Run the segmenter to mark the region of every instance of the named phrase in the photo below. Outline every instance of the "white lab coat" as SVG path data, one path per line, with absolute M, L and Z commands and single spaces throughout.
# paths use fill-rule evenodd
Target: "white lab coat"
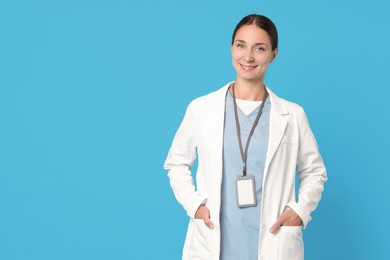
M 269 142 L 264 171 L 262 197 L 258 254 L 260 260 L 302 260 L 304 256 L 303 250 L 302 227 L 287 227 L 282 226 L 276 234 L 269 233 L 269 229 L 287 206 L 294 210 L 301 218 L 305 227 L 311 219 L 310 214 L 317 206 L 322 194 L 324 183 L 327 179 L 326 171 L 314 137 L 303 109 L 299 106 L 276 96 L 271 90 L 267 88 L 271 102 L 269 138 Z M 219 260 L 220 248 L 220 226 L 219 222 L 223 157 L 223 143 L 225 98 L 230 82 L 222 88 L 205 96 L 195 99 L 188 107 L 184 118 L 175 136 L 164 166 L 168 171 L 171 186 L 177 199 L 190 217 L 186 238 L 183 250 L 183 260 Z M 210 210 L 211 220 L 216 225 L 213 230 L 208 229 L 201 220 L 194 219 L 194 215 L 201 204 L 205 204 Z M 196 187 L 190 170 L 197 156 L 198 158 L 198 167 L 196 175 Z M 295 193 L 295 178 L 297 172 L 300 182 L 297 201 Z

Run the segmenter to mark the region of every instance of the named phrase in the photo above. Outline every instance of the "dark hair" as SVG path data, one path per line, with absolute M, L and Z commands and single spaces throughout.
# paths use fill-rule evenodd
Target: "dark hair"
M 278 46 L 278 35 L 277 30 L 275 25 L 268 17 L 261 15 L 256 14 L 253 14 L 246 16 L 239 22 L 235 28 L 232 36 L 232 40 L 231 44 L 233 45 L 235 37 L 237 32 L 242 26 L 246 25 L 250 25 L 254 24 L 267 32 L 270 38 L 272 47 L 272 50 L 275 50 Z

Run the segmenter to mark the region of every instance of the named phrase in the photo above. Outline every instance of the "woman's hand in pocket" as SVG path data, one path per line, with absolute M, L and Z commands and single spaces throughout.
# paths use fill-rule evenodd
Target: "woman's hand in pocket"
M 281 214 L 280 214 L 275 223 L 272 227 L 271 226 L 270 232 L 273 233 L 277 232 L 279 230 L 280 226 L 301 226 L 303 225 L 303 221 L 302 220 L 296 212 L 291 209 L 287 209 Z
M 210 219 L 210 212 L 208 208 L 204 205 L 202 203 L 198 209 L 195 214 L 195 219 L 203 219 L 206 226 L 211 229 L 214 229 L 214 225 Z

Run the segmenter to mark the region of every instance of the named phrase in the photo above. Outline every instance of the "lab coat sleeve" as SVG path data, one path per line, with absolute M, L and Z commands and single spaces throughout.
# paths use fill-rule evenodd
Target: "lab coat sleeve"
M 300 183 L 298 193 L 298 202 L 289 203 L 287 206 L 294 210 L 301 218 L 305 227 L 311 219 L 310 213 L 315 210 L 321 198 L 322 193 L 324 189 L 324 184 L 327 180 L 327 173 L 314 136 L 311 130 L 305 113 L 301 107 L 297 117 L 298 118 L 299 130 L 299 148 L 297 162 L 297 169 Z
M 183 120 L 179 128 L 176 133 L 163 168 L 168 170 L 168 175 L 172 189 L 177 200 L 184 208 L 190 217 L 194 218 L 196 212 L 200 205 L 206 203 L 207 198 L 195 190 L 194 180 L 191 174 L 191 168 L 196 158 L 197 147 L 199 131 L 198 130 L 200 125 L 199 118 L 199 114 L 197 110 L 195 101 L 192 101 L 188 107 Z

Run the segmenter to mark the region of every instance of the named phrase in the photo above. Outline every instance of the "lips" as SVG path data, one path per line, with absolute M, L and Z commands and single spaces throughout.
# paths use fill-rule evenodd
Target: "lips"
M 241 68 L 246 71 L 250 71 L 258 67 L 258 65 L 250 65 L 240 64 Z

